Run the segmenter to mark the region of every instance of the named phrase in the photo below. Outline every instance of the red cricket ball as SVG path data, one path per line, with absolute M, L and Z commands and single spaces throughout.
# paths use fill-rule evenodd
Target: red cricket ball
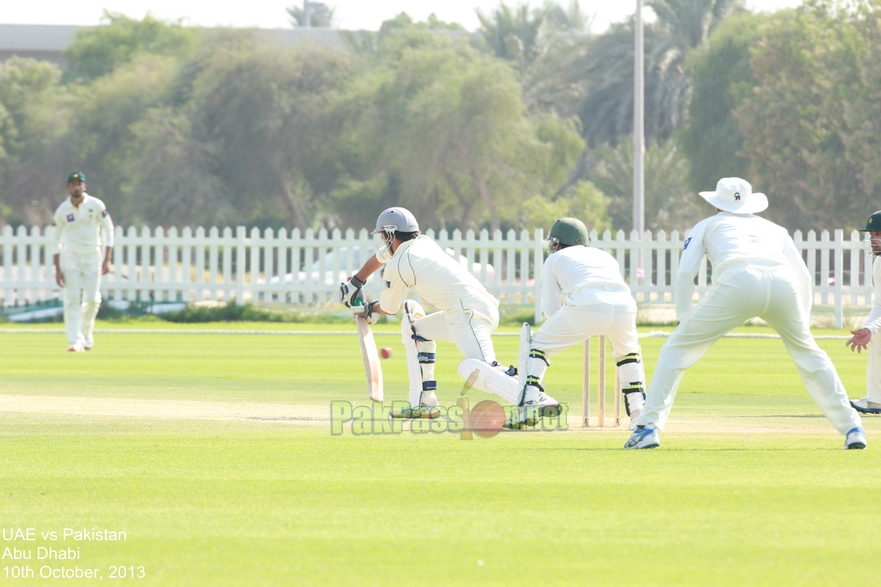
M 391 357 L 393 352 L 391 348 L 387 347 L 385 347 L 381 349 L 381 356 L 383 359 L 387 359 Z
M 474 433 L 483 438 L 490 438 L 498 434 L 502 429 L 506 419 L 506 414 L 504 408 L 496 402 L 489 400 L 483 400 L 476 404 L 470 411 L 470 417 L 471 427 Z

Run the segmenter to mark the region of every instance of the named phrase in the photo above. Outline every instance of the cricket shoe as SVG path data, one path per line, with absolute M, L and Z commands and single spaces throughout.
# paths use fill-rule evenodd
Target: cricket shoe
M 866 449 L 867 445 L 865 433 L 864 429 L 860 427 L 856 427 L 847 432 L 846 436 L 845 449 Z
M 84 352 L 84 348 L 82 343 L 78 342 L 76 343 L 70 344 L 68 348 L 68 352 L 74 352 L 79 353 Z
M 657 429 L 637 426 L 633 433 L 624 446 L 625 449 L 650 449 L 660 446 L 659 435 Z
M 544 417 L 553 417 L 558 416 L 561 412 L 560 403 L 540 389 L 531 384 L 526 386 L 526 390 L 523 401 L 520 406 L 520 424 L 527 426 L 534 426 L 538 423 L 538 419 Z
M 419 418 L 432 419 L 436 418 L 440 416 L 440 409 L 436 406 L 421 405 L 415 408 L 409 407 L 403 408 L 399 413 L 391 412 L 390 417 L 397 419 L 415 419 Z
M 851 400 L 850 405 L 856 410 L 861 413 L 872 414 L 881 414 L 881 403 L 869 401 L 867 397 L 857 400 Z
M 88 340 L 88 339 L 83 342 L 83 349 L 87 351 L 92 349 L 94 345 L 94 341 L 92 340 Z

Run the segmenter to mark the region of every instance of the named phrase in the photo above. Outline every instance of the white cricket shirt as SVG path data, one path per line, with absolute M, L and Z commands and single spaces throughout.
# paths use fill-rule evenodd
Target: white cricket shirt
M 549 255 L 545 261 L 542 273 L 542 312 L 549 317 L 559 309 L 562 304 L 584 306 L 600 304 L 632 304 L 635 310 L 635 304 L 630 291 L 623 279 L 618 262 L 608 252 L 588 246 L 570 246 Z
M 684 250 L 680 259 L 675 295 L 677 316 L 681 321 L 693 308 L 694 279 L 699 269 L 702 258 L 706 254 L 712 266 L 712 283 L 723 283 L 750 265 L 775 268 L 779 271 L 789 273 L 800 287 L 800 297 L 804 309 L 809 315 L 812 302 L 811 275 L 801 257 L 786 229 L 754 214 L 741 215 L 727 212 L 720 212 L 695 224 L 684 244 Z
M 872 333 L 873 337 L 881 330 L 881 256 L 873 255 L 873 278 L 874 292 L 873 301 L 870 313 L 862 328 L 866 328 Z
M 89 255 L 101 252 L 101 246 L 112 247 L 114 243 L 113 223 L 102 201 L 85 193 L 83 200 L 77 208 L 71 203 L 70 198 L 65 199 L 57 209 L 54 217 L 57 252 L 79 256 Z
M 407 288 L 411 289 L 425 301 L 443 311 L 456 309 L 460 300 L 476 299 L 483 303 L 490 303 L 498 307 L 499 301 L 487 291 L 481 283 L 452 257 L 445 252 L 432 240 L 426 236 L 421 235 L 414 239 L 401 243 L 390 260 L 385 259 L 377 255 L 377 259 L 385 265 L 383 275 L 387 288 L 380 296 L 380 306 L 384 311 L 394 314 L 400 309 L 403 296 Z

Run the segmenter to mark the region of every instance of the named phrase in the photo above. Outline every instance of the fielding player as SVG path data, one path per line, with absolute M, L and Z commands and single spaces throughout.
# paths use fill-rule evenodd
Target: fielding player
M 872 308 L 869 316 L 861 329 L 852 331 L 853 337 L 845 343 L 850 346 L 852 351 L 860 351 L 868 347 L 869 352 L 867 374 L 866 397 L 849 402 L 858 412 L 877 414 L 881 413 L 881 346 L 876 341 L 869 344 L 872 339 L 881 329 L 881 211 L 877 211 L 869 217 L 864 231 L 868 233 L 868 240 L 867 245 L 874 257 L 872 270 L 874 287 L 874 296 Z
M 466 360 L 471 359 L 511 381 L 511 385 L 504 385 L 491 389 L 474 384 L 478 388 L 496 393 L 511 403 L 517 404 L 519 396 L 515 377 L 490 365 L 497 365 L 491 335 L 498 325 L 498 302 L 477 279 L 428 237 L 419 234 L 419 227 L 413 214 L 402 207 L 392 207 L 380 213 L 373 234 L 381 234 L 384 245 L 355 275 L 341 285 L 341 299 L 354 313 L 366 316 L 369 322 L 374 323 L 382 314 L 393 315 L 401 309 L 403 296 L 408 288 L 440 311 L 427 316 L 419 303 L 413 300 L 403 302 L 402 339 L 406 353 L 410 384 L 409 398 L 410 408 L 399 415 L 406 417 L 430 417 L 437 412 L 430 409 L 438 404 L 434 371 L 437 339 L 454 342 Z M 368 277 L 384 266 L 385 289 L 379 300 L 360 307 L 361 289 Z M 559 404 L 550 397 L 541 394 L 531 400 L 548 406 Z
M 550 364 L 548 357 L 596 335 L 604 335 L 608 338 L 613 350 L 626 409 L 633 429 L 644 404 L 644 375 L 636 326 L 636 304 L 621 275 L 618 263 L 609 253 L 590 247 L 589 233 L 581 221 L 574 218 L 564 218 L 555 222 L 549 233 L 549 255 L 544 264 L 542 280 L 542 311 L 548 317 L 535 336 L 530 335 L 529 326 L 525 324 L 521 336 L 519 359 L 521 383 L 527 394 L 543 392 L 542 377 Z
M 64 289 L 64 320 L 71 353 L 91 349 L 94 343 L 93 334 L 95 320 L 100 304 L 100 276 L 109 272 L 114 238 L 112 221 L 102 201 L 87 194 L 84 173 L 75 171 L 68 176 L 67 188 L 70 195 L 55 211 L 55 228 L 57 251 L 54 256 L 57 284 Z M 102 262 L 102 238 L 105 251 Z
M 659 447 L 659 433 L 667 421 L 677 389 L 685 370 L 697 362 L 718 339 L 750 318 L 759 316 L 779 333 L 810 395 L 833 425 L 845 436 L 845 449 L 862 449 L 866 447 L 866 439 L 859 415 L 849 404 L 844 387 L 826 353 L 819 348 L 810 333 L 809 320 L 812 301 L 811 276 L 786 229 L 754 215 L 768 208 L 767 196 L 753 192 L 749 183 L 739 178 L 723 178 L 717 184 L 716 191 L 699 193 L 719 212 L 695 225 L 685 243 L 679 266 L 675 297 L 679 325 L 662 348 L 647 394 L 646 405 L 637 422 L 638 426 L 624 447 L 634 449 Z M 713 282 L 710 292 L 693 308 L 694 279 L 705 253 L 713 266 Z

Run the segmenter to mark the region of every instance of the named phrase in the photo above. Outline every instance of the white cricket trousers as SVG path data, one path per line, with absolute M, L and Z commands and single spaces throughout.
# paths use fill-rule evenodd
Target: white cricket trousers
M 618 304 L 597 304 L 586 306 L 562 306 L 542 324 L 540 329 L 534 335 L 530 347 L 542 351 L 549 357 L 576 344 L 583 342 L 593 336 L 605 335 L 612 346 L 615 361 L 621 360 L 626 354 L 641 353 L 636 326 L 636 306 L 628 296 L 629 302 Z
M 443 340 L 453 342 L 465 358 L 473 358 L 482 360 L 488 363 L 495 361 L 495 354 L 491 336 L 498 326 L 499 316 L 497 307 L 490 302 L 479 299 L 462 299 L 452 309 L 433 313 L 414 321 L 413 328 L 417 335 L 433 341 Z
M 879 340 L 880 334 L 873 336 L 868 345 L 868 359 L 866 389 L 866 396 L 869 401 L 877 403 L 881 403 L 881 340 Z
M 99 289 L 100 283 L 101 257 L 98 251 L 93 255 L 83 255 L 61 254 L 61 268 L 65 278 L 64 295 L 64 317 L 66 333 L 71 345 L 86 340 L 92 340 L 95 321 L 101 301 L 101 295 Z
M 662 430 L 669 416 L 675 396 L 685 370 L 694 365 L 719 338 L 747 320 L 757 316 L 766 321 L 781 337 L 810 395 L 836 429 L 843 434 L 862 424 L 860 417 L 850 405 L 843 385 L 828 355 L 818 347 L 809 330 L 809 317 L 804 315 L 795 280 L 778 267 L 747 265 L 743 269 L 726 271 L 722 280 L 714 284 L 710 291 L 683 320 L 662 347 L 656 368 L 648 389 L 645 408 L 638 420 L 638 425 L 652 425 Z M 748 372 L 750 366 L 744 365 L 744 372 Z

